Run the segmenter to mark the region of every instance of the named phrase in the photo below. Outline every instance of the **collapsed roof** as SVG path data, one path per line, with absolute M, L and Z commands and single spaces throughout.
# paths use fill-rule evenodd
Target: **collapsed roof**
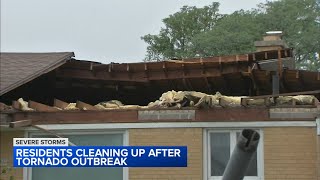
M 160 118 L 162 122 L 194 122 L 239 121 L 266 121 L 283 120 L 298 121 L 302 119 L 305 121 L 313 121 L 319 115 L 320 109 L 319 102 L 314 96 L 306 95 L 284 96 L 274 97 L 276 96 L 250 97 L 237 97 L 225 96 L 219 93 L 212 95 L 199 92 L 189 91 L 168 91 L 161 96 L 157 101 L 149 103 L 148 106 L 129 105 L 125 105 L 120 102 L 115 100 L 104 102 L 94 105 L 79 101 L 75 103 L 67 103 L 55 98 L 53 106 L 31 101 L 26 102 L 21 98 L 10 106 L 0 103 L 0 113 L 3 117 L 0 122 L 0 126 L 7 127 L 10 122 L 10 127 L 15 127 L 15 124 L 38 124 L 71 124 L 110 123 L 157 122 Z
M 272 75 L 277 74 L 279 71 L 281 75 L 280 84 L 280 93 L 285 93 L 305 91 L 312 91 L 320 89 L 320 72 L 314 72 L 290 69 L 293 55 L 292 49 L 264 51 L 246 54 L 201 58 L 196 58 L 177 60 L 170 60 L 159 62 L 123 63 L 122 64 L 116 63 L 105 64 L 89 61 L 83 61 L 72 59 L 73 53 L 35 53 L 29 54 L 1 53 L 1 68 L 7 69 L 1 72 L 1 77 L 6 77 L 1 79 L 1 101 L 10 104 L 12 100 L 15 100 L 21 97 L 27 100 L 32 100 L 46 104 L 52 105 L 54 98 L 60 99 L 67 102 L 74 102 L 78 100 L 92 104 L 96 104 L 102 101 L 116 99 L 121 101 L 126 104 L 147 105 L 149 102 L 154 101 L 163 93 L 170 90 L 183 91 L 197 91 L 205 93 L 212 94 L 219 91 L 223 94 L 231 96 L 246 96 L 267 95 L 272 93 Z

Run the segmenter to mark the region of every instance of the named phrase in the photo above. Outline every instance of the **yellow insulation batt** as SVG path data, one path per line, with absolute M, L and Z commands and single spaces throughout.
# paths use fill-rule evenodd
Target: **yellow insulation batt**
M 127 109 L 146 109 L 165 108 L 169 108 L 171 107 L 176 108 L 189 107 L 204 108 L 227 107 L 238 107 L 242 106 L 241 98 L 245 98 L 246 106 L 258 106 L 271 105 L 275 106 L 288 105 L 314 105 L 317 100 L 315 96 L 309 95 L 285 96 L 281 96 L 273 98 L 265 98 L 257 99 L 253 98 L 251 99 L 245 96 L 225 96 L 218 92 L 213 95 L 209 95 L 204 93 L 193 91 L 174 91 L 174 90 L 163 93 L 159 99 L 153 102 L 150 102 L 147 106 L 131 105 L 125 105 L 121 102 L 117 100 L 104 101 L 94 106 L 100 110 Z M 19 109 L 26 111 L 31 111 L 35 110 L 28 106 L 28 102 L 25 101 L 20 97 L 17 102 L 19 103 Z M 56 108 L 62 110 L 79 110 L 76 103 L 69 103 L 64 109 Z

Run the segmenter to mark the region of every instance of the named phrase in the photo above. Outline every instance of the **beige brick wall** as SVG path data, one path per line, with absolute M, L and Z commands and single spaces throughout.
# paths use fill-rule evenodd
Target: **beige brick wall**
M 22 168 L 12 168 L 12 161 L 13 153 L 12 155 L 13 148 L 12 150 L 13 144 L 13 138 L 18 137 L 24 137 L 24 132 L 22 131 L 0 131 L 0 157 L 1 165 L 0 169 L 1 169 L 0 173 L 4 167 L 9 167 L 12 169 L 9 173 L 3 174 L 2 173 L 0 179 L 3 180 L 9 180 L 11 175 L 12 176 L 14 177 L 14 180 L 22 180 L 23 178 L 23 172 Z
M 318 165 L 317 164 L 318 176 L 318 180 L 320 180 L 320 135 L 318 135 L 317 138 L 317 153 L 318 151 L 317 155 Z
M 161 129 L 133 129 L 129 130 L 129 145 L 171 145 L 188 146 L 188 167 L 184 168 L 129 168 L 129 180 L 142 180 L 146 179 L 150 180 L 153 179 L 160 180 L 164 179 L 187 180 L 201 180 L 203 172 L 202 163 L 202 151 L 203 147 L 202 138 L 202 128 L 165 128 Z
M 302 127 L 300 128 L 264 128 L 264 166 L 265 180 L 290 180 L 288 179 L 311 180 L 320 179 L 320 170 L 316 170 L 320 167 L 320 161 L 316 161 L 320 156 L 320 136 L 316 136 L 316 128 L 311 128 Z M 170 179 L 183 180 L 187 179 L 202 180 L 203 170 L 203 160 L 202 155 L 203 153 L 202 128 L 163 128 L 159 129 L 129 129 L 129 145 L 175 145 L 188 146 L 188 168 L 129 168 L 129 180 L 155 179 L 159 180 L 164 179 Z M 1 131 L 0 136 L 1 140 L 0 159 L 3 164 L 7 162 L 9 166 L 12 166 L 12 138 L 25 136 L 23 131 Z M 22 168 L 13 169 L 15 180 L 22 180 Z M 9 178 L 2 175 L 0 180 Z
M 316 128 L 299 127 L 301 128 L 264 128 L 264 161 L 265 166 L 264 171 L 266 180 L 299 180 L 313 180 L 317 179 L 317 141 Z

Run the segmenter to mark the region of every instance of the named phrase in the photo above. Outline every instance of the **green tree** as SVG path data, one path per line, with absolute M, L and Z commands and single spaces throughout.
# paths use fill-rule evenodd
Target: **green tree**
M 187 6 L 182 7 L 180 11 L 162 20 L 165 26 L 165 27 L 161 29 L 159 35 L 151 35 L 149 34 L 142 37 L 143 40 L 148 44 L 147 51 L 146 60 L 160 60 L 166 58 L 183 58 L 190 57 L 195 55 L 191 48 L 191 42 L 192 38 L 196 35 L 210 30 L 214 27 L 216 23 L 222 16 L 222 15 L 218 13 L 219 9 L 219 3 L 215 2 L 210 5 L 202 8 L 198 8 L 194 6 L 191 7 Z
M 162 28 L 158 35 L 147 35 L 142 38 L 148 44 L 146 60 L 170 58 L 174 57 L 179 58 L 184 58 L 198 56 L 204 57 L 209 56 L 244 53 L 254 51 L 253 42 L 261 39 L 263 34 L 267 31 L 278 30 L 283 31 L 284 37 L 289 46 L 295 49 L 297 66 L 302 69 L 316 70 L 320 70 L 320 61 L 319 57 L 320 51 L 320 7 L 315 0 L 281 0 L 277 1 L 267 1 L 266 3 L 260 4 L 256 8 L 249 11 L 240 10 L 228 15 L 221 15 L 218 11 L 219 3 L 214 3 L 210 6 L 202 8 L 190 7 L 184 7 L 178 12 L 164 19 L 165 28 Z
M 259 25 L 259 14 L 255 11 L 245 11 L 241 10 L 233 13 L 233 14 L 225 16 L 217 22 L 216 26 L 210 31 L 199 34 L 195 36 L 192 40 L 192 47 L 197 54 L 202 57 L 209 56 L 227 55 L 229 54 L 246 53 L 251 52 L 255 50 L 255 47 L 253 46 L 253 42 L 261 39 L 264 29 Z
M 260 18 L 262 23 L 261 26 L 263 26 L 265 30 L 282 30 L 284 34 L 284 38 L 290 47 L 294 48 L 296 57 L 297 66 L 303 69 L 316 70 L 320 70 L 319 54 L 320 52 L 320 7 L 315 0 L 282 0 L 280 1 L 274 1 L 261 4 L 258 10 L 261 14 Z

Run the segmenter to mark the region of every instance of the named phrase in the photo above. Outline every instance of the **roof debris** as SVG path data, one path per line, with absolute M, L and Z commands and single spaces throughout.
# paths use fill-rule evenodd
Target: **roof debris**
M 245 96 L 225 96 L 218 92 L 213 95 L 206 94 L 201 92 L 191 91 L 177 91 L 172 90 L 164 93 L 162 95 L 157 101 L 151 102 L 146 106 L 132 105 L 125 105 L 121 102 L 117 100 L 112 100 L 99 103 L 94 106 L 85 103 L 81 103 L 81 107 L 78 103 L 64 103 L 67 104 L 63 107 L 56 105 L 53 107 L 46 107 L 51 109 L 49 111 L 70 110 L 104 110 L 127 109 L 151 109 L 174 108 L 182 108 L 186 107 L 197 108 L 237 107 L 247 107 L 270 106 L 285 106 L 306 105 L 310 105 L 315 106 L 318 101 L 316 97 L 311 95 L 283 96 L 276 97 L 252 98 Z M 32 103 L 33 101 L 29 103 L 25 101 L 20 97 L 17 102 L 18 106 L 13 108 L 24 111 L 35 111 L 36 107 L 32 104 L 42 105 L 39 103 Z M 2 111 L 11 109 L 10 107 L 1 103 L 3 108 L 1 108 Z
M 34 109 L 30 108 L 29 109 L 28 102 L 23 100 L 23 98 L 19 98 L 17 101 L 19 104 L 19 108 L 23 111 L 34 111 Z

